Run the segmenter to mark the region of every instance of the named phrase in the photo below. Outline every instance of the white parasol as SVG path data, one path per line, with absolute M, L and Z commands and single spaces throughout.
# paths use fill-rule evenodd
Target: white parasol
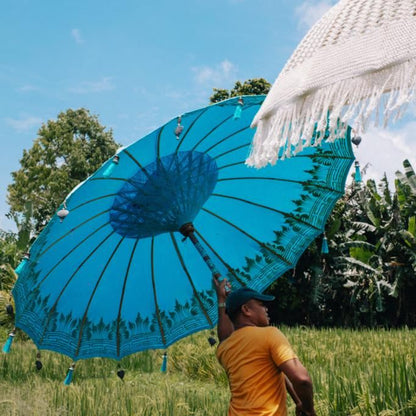
M 347 123 L 353 126 L 357 133 L 364 131 L 369 119 L 374 115 L 376 126 L 381 118 L 385 126 L 391 119 L 400 117 L 405 106 L 414 98 L 416 91 L 416 0 L 341 0 L 326 13 L 308 32 L 282 70 L 252 123 L 252 127 L 257 127 L 250 155 L 246 162 L 250 166 L 261 167 L 293 155 L 305 147 L 318 145 L 327 131 L 333 139 L 341 134 Z M 319 134 L 319 140 L 311 141 L 315 128 Z

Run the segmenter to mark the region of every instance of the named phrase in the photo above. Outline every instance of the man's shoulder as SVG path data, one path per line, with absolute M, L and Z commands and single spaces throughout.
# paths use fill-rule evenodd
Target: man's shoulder
M 256 338 L 267 339 L 274 338 L 277 336 L 283 335 L 276 327 L 272 326 L 258 327 L 260 326 L 249 326 L 251 327 L 246 327 L 241 330 L 239 334 L 237 334 L 240 331 L 235 331 L 232 335 L 236 334 L 236 339 L 239 337 L 244 338 L 252 338 L 250 337 Z
M 268 326 L 261 327 L 259 326 L 251 327 L 252 329 L 253 327 L 255 331 L 259 333 L 266 334 L 276 334 L 280 333 L 281 335 L 281 331 L 275 326 L 270 325 Z
M 224 344 L 225 345 L 235 342 L 239 342 L 240 339 L 244 339 L 252 337 L 259 337 L 263 339 L 279 336 L 283 336 L 282 332 L 278 328 L 274 326 L 267 326 L 263 327 L 255 326 L 248 326 L 236 330 L 231 334 L 218 345 L 218 348 Z

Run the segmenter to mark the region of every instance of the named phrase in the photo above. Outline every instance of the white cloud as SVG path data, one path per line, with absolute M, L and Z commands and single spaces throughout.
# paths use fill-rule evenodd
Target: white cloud
M 194 67 L 192 70 L 194 72 L 196 81 L 201 84 L 219 84 L 228 81 L 233 78 L 234 80 L 237 70 L 236 66 L 231 62 L 226 59 L 221 62 L 213 67 L 207 66 Z
M 6 123 L 14 129 L 18 131 L 26 131 L 31 129 L 36 126 L 40 127 L 43 121 L 43 120 L 37 117 L 31 116 L 29 116 L 24 118 L 18 119 L 7 118 L 5 119 Z
M 76 87 L 69 88 L 70 92 L 79 94 L 83 94 L 100 92 L 113 90 L 115 87 L 112 81 L 112 77 L 102 77 L 100 81 L 83 82 Z
M 75 28 L 71 30 L 71 35 L 77 44 L 80 44 L 84 43 L 84 39 L 82 38 L 80 30 L 76 28 Z
M 318 0 L 320 1 L 312 0 L 306 0 L 299 6 L 295 8 L 295 13 L 299 20 L 298 26 L 302 29 L 308 29 L 312 27 L 314 23 L 315 23 L 337 2 L 334 0 Z
M 404 171 L 402 162 L 407 158 L 416 170 L 416 141 L 413 134 L 416 130 L 416 121 L 410 121 L 393 128 L 386 129 L 373 127 L 362 135 L 363 140 L 357 149 L 354 149 L 357 158 L 362 168 L 367 164 L 369 164 L 364 180 L 369 179 L 375 179 L 377 183 L 386 173 L 390 186 L 393 187 L 396 171 Z

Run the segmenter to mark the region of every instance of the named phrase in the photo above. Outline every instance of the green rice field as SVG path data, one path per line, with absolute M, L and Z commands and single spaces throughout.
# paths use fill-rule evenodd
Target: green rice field
M 161 374 L 162 351 L 147 351 L 123 358 L 120 363 L 106 359 L 93 359 L 77 362 L 72 384 L 66 387 L 63 382 L 71 360 L 59 354 L 41 351 L 43 367 L 39 372 L 35 365 L 37 351 L 32 342 L 16 338 L 9 354 L 0 353 L 0 416 L 124 416 L 161 415 L 165 416 L 206 415 L 226 415 L 229 397 L 227 379 L 215 356 L 215 348 L 210 347 L 207 341 L 210 332 L 203 332 L 180 341 L 168 349 L 168 371 Z M 314 382 L 316 411 L 318 415 L 345 415 L 416 416 L 416 330 L 369 330 L 315 329 L 299 328 L 281 328 L 291 342 L 300 359 L 308 369 Z M 118 364 L 126 372 L 123 381 L 117 377 Z M 2 346 L 7 336 L 6 331 L 0 327 L 0 339 Z M 295 415 L 294 407 L 289 405 L 289 415 Z

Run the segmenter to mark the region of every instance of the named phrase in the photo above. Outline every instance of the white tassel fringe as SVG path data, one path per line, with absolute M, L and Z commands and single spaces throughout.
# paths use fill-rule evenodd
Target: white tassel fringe
M 297 98 L 288 104 L 277 108 L 271 116 L 258 120 L 251 153 L 246 161 L 247 165 L 259 168 L 265 166 L 269 163 L 273 165 L 277 160 L 293 156 L 304 148 L 313 145 L 319 145 L 327 129 L 330 135 L 328 140 L 333 140 L 344 135 L 348 122 L 358 134 L 365 131 L 372 115 L 375 115 L 374 125 L 378 125 L 381 113 L 384 127 L 391 121 L 399 118 L 408 103 L 415 99 L 416 91 L 416 59 L 411 59 L 392 66 L 387 67 L 377 72 L 370 72 L 355 78 L 347 79 L 324 87 Z M 315 131 L 321 139 L 310 143 Z

